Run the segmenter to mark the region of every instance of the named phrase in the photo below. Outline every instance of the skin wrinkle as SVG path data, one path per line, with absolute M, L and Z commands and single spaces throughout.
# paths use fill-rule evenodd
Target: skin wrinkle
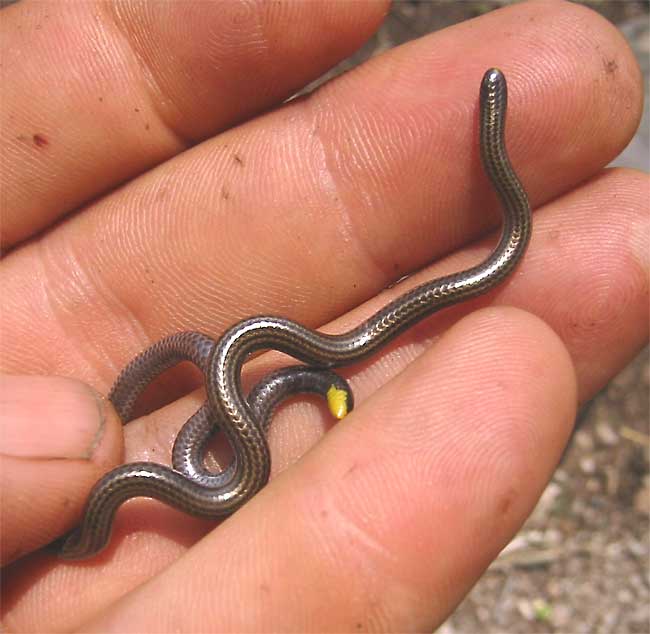
M 619 259 L 610 258 L 608 268 L 604 270 L 601 259 L 593 262 L 593 275 L 583 289 L 581 294 L 565 312 L 562 336 L 571 341 L 575 350 L 588 349 L 595 333 L 603 330 L 605 326 L 611 331 L 621 329 L 621 334 L 625 333 L 625 316 L 629 314 L 631 305 L 638 297 L 647 296 L 647 277 L 642 274 L 638 276 L 630 275 L 631 270 L 629 258 Z M 615 285 L 611 284 L 612 276 L 622 281 Z M 621 275 L 625 270 L 629 273 Z
M 0 455 L 7 459 L 25 463 L 38 462 L 44 464 L 54 462 L 63 462 L 86 461 L 86 456 L 84 455 L 77 458 L 66 456 L 37 456 L 37 457 L 26 455 L 9 455 L 1 452 Z
M 436 210 L 443 208 L 440 202 L 431 204 L 425 195 L 420 201 L 414 200 L 412 204 L 419 209 L 414 225 L 409 223 L 404 223 L 399 205 L 388 206 L 383 202 L 387 199 L 398 199 L 402 183 L 408 180 L 410 172 L 421 170 L 421 166 L 408 161 L 402 161 L 401 148 L 411 147 L 409 141 L 417 146 L 416 138 L 422 128 L 435 130 L 435 122 L 443 118 L 429 112 L 423 115 L 417 123 L 417 116 L 409 112 L 402 116 L 398 111 L 387 118 L 374 116 L 372 112 L 360 119 L 359 128 L 363 128 L 364 133 L 359 135 L 354 150 L 361 158 L 356 167 L 363 171 L 363 166 L 371 166 L 364 169 L 370 180 L 365 189 L 364 203 L 368 209 L 379 210 L 387 216 L 387 221 L 402 230 L 402 224 L 408 230 L 422 231 L 435 224 Z M 361 218 L 367 247 L 374 259 L 374 264 L 378 267 L 384 262 L 382 279 L 392 282 L 403 274 L 409 272 L 401 261 L 399 247 L 387 257 L 378 250 L 370 248 L 373 243 L 371 214 L 364 214 Z M 440 180 L 440 174 L 430 174 L 425 163 L 421 181 Z M 374 139 L 391 138 L 390 144 L 382 144 L 376 145 Z M 428 248 L 423 254 L 423 259 L 430 260 L 431 256 Z M 392 153 L 398 154 L 391 160 Z M 446 122 L 451 125 L 449 118 Z M 419 143 L 424 144 L 424 139 Z
M 322 158 L 319 162 L 322 168 L 319 172 L 319 184 L 324 182 L 325 188 L 321 190 L 321 195 L 327 192 L 332 209 L 337 211 L 338 221 L 327 223 L 331 227 L 335 227 L 340 238 L 335 236 L 334 241 L 346 245 L 347 252 L 353 254 L 356 265 L 362 264 L 359 273 L 368 279 L 385 278 L 385 271 L 376 260 L 367 240 L 361 237 L 357 228 L 358 224 L 353 221 L 353 217 L 357 212 L 352 211 L 357 205 L 346 203 L 347 191 L 340 179 L 338 153 L 323 137 L 322 132 L 324 122 L 329 119 L 333 110 L 322 99 L 316 99 L 311 95 L 299 103 L 302 112 L 306 114 L 304 118 L 308 116 L 311 123 L 308 127 L 312 132 L 312 137 L 317 143 Z
M 73 454 L 67 453 L 61 456 L 41 456 L 40 451 L 32 455 L 25 456 L 29 459 L 45 458 L 49 459 L 92 460 L 96 450 L 101 443 L 107 426 L 107 420 L 106 399 L 86 383 L 61 377 L 46 377 L 34 375 L 28 381 L 32 384 L 36 383 L 34 389 L 35 393 L 46 394 L 52 393 L 52 398 L 43 401 L 14 403 L 11 408 L 21 407 L 23 417 L 28 412 L 33 415 L 40 425 L 48 425 L 47 419 L 51 414 L 62 421 L 62 415 L 68 417 L 70 413 L 68 409 L 62 409 L 62 404 L 69 405 L 65 400 L 74 397 L 72 402 L 82 403 L 87 400 L 85 395 L 89 396 L 96 409 L 96 416 L 92 416 L 92 411 L 88 414 L 87 423 L 96 423 L 87 431 L 80 431 L 76 434 L 75 445 L 78 445 L 82 438 L 88 438 L 83 448 L 80 444 Z M 70 424 L 74 425 L 81 412 L 76 408 Z M 59 392 L 67 394 L 67 398 L 61 399 Z M 83 412 L 84 418 L 86 414 L 85 408 Z M 18 380 L 19 376 L 13 379 Z
M 319 487 L 319 493 L 312 502 L 311 514 L 322 519 L 313 523 L 313 528 L 319 535 L 312 534 L 312 542 L 321 544 L 321 552 L 325 551 L 329 562 L 332 567 L 338 566 L 341 560 L 352 562 L 351 568 L 355 570 L 367 570 L 370 565 L 374 570 L 381 565 L 389 567 L 396 563 L 397 558 L 369 529 L 369 525 L 361 516 L 345 512 L 346 500 L 342 500 L 331 494 L 329 487 Z M 359 465 L 355 460 L 343 476 L 347 480 L 347 476 L 355 472 Z M 332 531 L 337 533 L 336 546 L 332 539 Z M 341 544 L 348 548 L 345 553 L 341 553 Z M 368 578 L 372 578 L 373 574 L 367 574 Z
M 381 169 L 371 173 L 373 182 L 371 186 L 366 186 L 358 196 L 361 204 L 374 211 L 370 214 L 360 214 L 358 226 L 362 225 L 364 219 L 376 217 L 378 208 L 384 215 L 393 214 L 401 219 L 397 206 L 390 208 L 383 207 L 387 192 L 373 197 L 370 192 L 375 189 L 379 190 L 376 183 L 390 183 L 395 180 L 394 192 L 398 192 L 403 180 L 396 173 L 397 165 L 410 165 L 409 161 L 404 159 L 404 151 L 401 146 L 406 148 L 408 139 L 420 138 L 424 129 L 433 129 L 431 137 L 441 136 L 443 142 L 438 144 L 438 156 L 442 156 L 441 152 L 453 145 L 445 137 L 445 130 L 458 128 L 458 123 L 470 117 L 477 124 L 472 127 L 477 128 L 478 118 L 474 92 L 471 99 L 460 100 L 456 103 L 444 103 L 444 111 L 414 95 L 408 94 L 409 111 L 403 114 L 397 112 L 394 116 L 385 112 L 387 103 L 383 92 L 380 104 L 382 111 L 382 117 L 374 117 L 372 112 L 361 114 L 356 108 L 351 107 L 352 114 L 346 115 L 346 129 L 344 140 L 352 146 L 348 151 L 345 161 L 345 167 L 353 166 L 358 173 L 367 165 L 391 166 L 392 172 L 386 174 L 388 178 L 378 178 L 385 175 Z M 391 257 L 371 249 L 372 240 L 369 236 L 360 241 L 385 280 L 393 280 L 399 277 L 403 266 L 396 260 L 391 261 L 396 250 L 391 251 Z M 440 216 L 444 217 L 444 209 L 453 207 L 450 203 L 437 197 L 433 200 L 425 199 L 418 205 L 421 209 L 417 230 L 423 224 L 427 225 L 424 219 L 428 217 L 435 219 Z M 362 128 L 364 138 L 377 138 L 388 137 L 392 139 L 398 139 L 400 143 L 392 142 L 391 147 L 395 156 L 391 162 L 387 147 L 374 148 L 353 135 L 348 130 Z M 337 107 L 328 105 L 331 102 L 336 103 L 336 96 L 342 92 L 341 85 L 337 84 L 333 86 L 325 86 L 319 97 L 323 103 L 325 112 L 338 111 Z M 475 171 L 483 173 L 479 166 L 478 147 L 476 130 L 468 137 L 473 141 L 460 149 L 461 155 L 473 158 Z M 466 226 L 471 226 L 474 230 L 482 224 L 488 224 L 478 234 L 484 233 L 498 223 L 498 215 L 493 209 L 490 213 L 491 218 L 488 223 L 481 223 L 482 217 L 477 218 L 471 213 L 465 214 Z M 455 222 L 450 229 L 448 222 L 439 222 L 431 231 L 445 236 L 451 233 L 451 238 L 462 235 L 464 227 Z M 330 133 L 334 145 L 341 135 L 337 128 Z M 454 243 L 446 240 L 446 253 L 462 242 Z M 483 199 L 487 190 L 492 193 L 485 178 L 482 188 Z M 479 206 L 465 204 L 456 200 L 454 205 L 466 208 Z M 352 176 L 339 177 L 354 181 L 357 188 L 359 179 Z M 342 83 L 352 84 L 352 78 L 343 76 Z M 434 180 L 444 178 L 444 172 L 433 175 Z M 352 71 L 350 75 L 363 74 L 363 68 Z M 425 173 L 422 180 L 429 181 L 431 174 Z M 427 253 L 423 248 L 422 258 L 429 260 Z M 350 117 L 357 123 L 354 127 L 350 125 Z M 416 147 L 426 145 L 424 138 Z M 384 265 L 378 264 L 382 259 L 388 262 Z M 414 170 L 407 170 L 407 179 Z M 453 153 L 456 160 L 458 153 L 454 148 Z M 401 125 L 395 124 L 394 119 L 399 119 Z M 453 188 L 441 186 L 442 191 Z M 418 124 L 409 127 L 407 122 Z M 490 206 L 497 208 L 493 201 Z M 438 94 L 434 99 L 441 99 Z M 416 111 L 412 112 L 413 107 L 417 107 Z
M 41 271 L 40 284 L 41 295 L 45 300 L 51 319 L 47 319 L 51 327 L 54 326 L 66 340 L 70 336 L 74 341 L 78 333 L 73 329 L 71 333 L 65 318 L 57 300 L 55 299 L 54 290 L 60 287 L 56 283 L 46 262 L 49 259 L 47 250 L 44 241 L 38 241 L 35 245 L 35 251 L 33 259 Z M 83 355 L 79 354 L 80 359 L 87 367 L 89 359 L 83 359 Z M 66 293 L 69 289 L 69 285 L 66 285 Z
M 4 348 L 0 357 L 3 372 L 9 374 L 25 373 L 23 365 L 25 357 L 31 359 L 29 370 L 32 373 L 44 375 L 52 373 L 47 360 L 40 356 L 40 347 L 35 337 L 26 337 L 19 347 L 10 347 L 8 351 L 4 345 L 6 338 L 0 337 L 0 343 Z M 31 313 L 33 301 L 27 305 L 21 303 L 21 299 L 13 297 L 11 303 L 6 305 L 7 309 L 23 323 L 29 323 L 28 319 Z M 38 256 L 32 266 L 37 269 L 44 265 Z M 38 284 L 39 299 L 43 297 L 47 298 L 41 284 Z M 34 279 L 39 279 L 38 271 L 34 271 Z M 5 257 L 5 262 L 12 258 L 11 254 Z
M 122 367 L 127 356 L 132 355 L 150 345 L 157 333 L 150 333 L 145 324 L 148 314 L 145 306 L 120 292 L 121 288 L 110 283 L 113 278 L 106 278 L 101 286 L 101 293 L 99 284 L 95 286 L 95 298 L 101 305 L 100 313 L 117 316 L 114 332 L 118 333 L 121 340 L 128 339 L 129 343 L 127 347 L 129 351 L 126 355 L 118 355 L 120 361 L 109 364 L 111 378 L 107 385 L 109 385 Z M 156 195 L 156 191 L 146 187 L 130 206 L 136 216 L 138 206 L 149 207 Z M 146 236 L 142 235 L 142 231 L 136 232 L 131 231 L 127 242 L 117 245 L 120 250 L 127 252 L 131 249 L 134 240 L 137 246 L 137 250 L 141 250 L 141 245 L 146 244 Z M 138 266 L 143 270 L 134 270 L 135 274 L 148 278 L 151 259 L 147 253 Z M 109 266 L 107 253 L 100 261 L 94 260 L 88 260 L 87 265 L 91 270 L 101 269 Z M 105 358 L 115 357 L 115 351 L 111 340 L 106 340 L 108 346 L 104 354 Z M 155 298 L 155 304 L 165 303 L 183 298 L 174 297 L 170 298 Z M 112 213 L 115 208 L 126 209 L 119 199 L 106 211 Z M 130 224 L 131 220 L 127 219 L 126 225 Z
M 382 544 L 383 539 L 372 535 L 372 529 L 381 517 L 367 516 L 365 505 L 362 511 L 354 500 L 342 496 L 338 499 L 328 496 L 335 504 L 329 506 L 327 514 L 320 523 L 321 541 L 310 540 L 310 543 L 332 544 L 328 558 L 331 566 L 336 568 L 341 560 L 351 563 L 349 568 L 357 571 L 355 578 L 360 579 L 354 590 L 346 588 L 346 600 L 353 596 L 352 600 L 367 608 L 363 614 L 364 623 L 373 624 L 372 629 L 379 628 L 383 631 L 390 630 L 391 613 L 395 614 L 402 602 L 395 601 L 396 596 L 400 596 L 405 605 L 412 605 L 418 601 L 418 592 L 414 589 L 417 584 L 416 579 L 398 575 L 400 560 L 391 549 L 388 543 Z M 364 467 L 354 460 L 343 476 L 348 490 L 355 490 L 354 482 L 348 482 L 350 476 L 362 475 Z M 407 482 L 412 476 L 409 469 L 401 474 Z M 382 480 L 394 484 L 396 480 L 387 476 Z M 398 472 L 403 465 L 400 460 L 394 467 Z M 380 585 L 373 583 L 375 579 L 381 580 Z M 381 623 L 388 627 L 381 629 Z
M 249 314 L 264 312 L 296 314 L 296 306 L 308 306 L 312 291 L 299 281 L 305 278 L 312 281 L 314 287 L 329 283 L 329 277 L 324 274 L 324 267 L 314 265 L 318 260 L 314 253 L 329 252 L 328 245 L 334 241 L 327 239 L 316 245 L 304 238 L 303 227 L 307 222 L 317 226 L 322 224 L 328 229 L 338 230 L 336 222 L 330 222 L 329 217 L 320 211 L 322 206 L 316 203 L 317 197 L 324 198 L 318 186 L 311 183 L 318 175 L 320 165 L 317 144 L 312 142 L 311 134 L 301 117 L 291 116 L 293 128 L 305 129 L 305 134 L 288 133 L 288 139 L 275 136 L 261 147 L 272 145 L 276 154 L 275 160 L 266 150 L 262 155 L 256 150 L 261 139 L 251 138 L 250 151 L 255 157 L 255 162 L 251 169 L 262 168 L 270 163 L 280 166 L 282 176 L 290 183 L 285 194 L 303 202 L 297 209 L 283 209 L 279 200 L 273 199 L 267 202 L 267 210 L 259 216 L 249 233 L 253 236 L 248 247 L 239 241 L 233 245 L 232 254 L 244 261 L 244 269 L 236 271 L 237 281 L 234 285 L 241 296 L 242 287 L 254 297 Z M 272 180 L 267 177 L 261 182 L 255 180 L 253 193 L 248 193 L 249 197 L 272 189 Z M 287 262 L 286 252 L 295 253 L 296 257 L 305 257 L 305 262 L 299 264 L 300 276 L 297 282 L 291 279 L 299 277 L 295 274 L 296 264 Z M 265 243 L 261 248 L 256 248 L 256 243 L 265 237 L 280 244 L 277 249 L 268 249 Z M 301 170 L 305 169 L 305 162 L 310 166 L 309 177 L 303 179 Z M 278 168 L 265 170 L 279 178 Z M 338 257 L 338 250 L 333 243 L 332 248 L 332 257 Z M 246 312 L 243 305 L 237 316 L 245 316 Z M 304 160 L 297 157 L 299 153 L 307 156 Z M 300 138 L 305 138 L 304 145 L 299 145 Z M 254 289 L 264 288 L 263 295 Z M 241 222 L 239 215 L 233 221 Z M 300 149 L 291 151 L 294 145 Z
M 116 294 L 111 294 L 112 304 L 106 303 L 106 295 L 99 292 L 89 269 L 84 267 L 72 249 L 73 242 L 69 240 L 38 241 L 37 246 L 37 256 L 44 280 L 41 287 L 50 309 L 50 314 L 65 338 L 79 343 L 74 348 L 76 357 L 81 360 L 87 371 L 96 377 L 100 368 L 104 368 L 104 375 L 115 372 L 116 363 L 106 363 L 110 358 L 110 347 L 106 349 L 98 347 L 95 340 L 84 341 L 81 337 L 88 334 L 85 327 L 79 327 L 75 306 L 81 303 L 95 305 L 102 299 L 100 312 L 107 315 L 120 314 L 120 333 L 124 333 L 126 324 L 140 325 L 139 331 L 145 331 L 132 312 L 125 314 L 126 306 L 117 300 Z M 74 286 L 76 299 L 72 302 L 66 301 L 71 287 L 70 280 L 75 280 Z M 111 379 L 99 378 L 103 383 L 110 384 Z M 63 286 L 57 283 L 58 279 L 66 280 Z M 48 265 L 46 262 L 58 262 L 58 266 Z M 118 306 L 124 310 L 120 313 L 114 309 Z M 59 257 L 53 257 L 53 250 Z M 64 292 L 60 298 L 58 291 Z M 66 259 L 60 258 L 63 253 Z M 139 328 L 131 328 L 135 332 Z M 64 274 L 58 274 L 64 269 Z
M 101 294 L 99 290 L 99 285 L 95 285 L 96 295 L 106 309 L 106 314 L 119 316 L 119 321 L 114 330 L 119 333 L 120 338 L 126 338 L 127 329 L 131 335 L 128 339 L 137 341 L 135 349 L 142 349 L 152 343 L 151 336 L 147 335 L 147 330 L 135 311 L 131 310 L 119 297 L 118 293 L 112 291 L 109 284 L 103 284 Z M 123 360 L 118 356 L 119 361 L 115 361 L 114 349 L 108 340 L 108 346 L 99 348 L 98 355 L 109 362 L 103 364 L 109 377 L 104 383 L 109 386 L 122 368 Z
M 325 569 L 321 574 L 327 577 L 327 569 L 338 570 L 341 561 L 349 562 L 350 568 L 360 572 L 355 576 L 360 582 L 346 589 L 346 602 L 358 605 L 360 612 L 354 620 L 367 624 L 371 623 L 378 628 L 382 622 L 387 625 L 390 621 L 386 611 L 390 612 L 391 608 L 384 598 L 398 592 L 402 595 L 412 593 L 403 583 L 396 583 L 389 586 L 383 581 L 378 585 L 372 581 L 383 579 L 380 569 L 385 565 L 386 569 L 394 570 L 400 559 L 371 534 L 371 521 L 364 522 L 358 514 L 356 520 L 353 513 L 346 513 L 347 501 L 344 497 L 338 498 L 332 494 L 332 482 L 322 485 L 322 479 L 316 479 L 313 483 L 316 487 L 316 491 L 311 491 L 305 501 L 305 496 L 299 493 L 296 497 L 296 504 L 305 509 L 305 515 L 315 518 L 311 525 L 312 530 L 306 538 L 311 548 L 326 556 L 318 558 L 324 565 Z M 348 474 L 357 472 L 358 463 L 353 459 L 352 464 L 341 475 L 345 479 Z
M 167 132 L 171 134 L 177 145 L 176 152 L 180 152 L 196 144 L 197 139 L 187 136 L 181 131 L 180 127 L 173 124 L 175 118 L 178 122 L 183 120 L 183 114 L 169 94 L 166 94 L 147 58 L 134 44 L 132 29 L 128 25 L 128 18 L 123 14 L 121 2 L 102 2 L 97 5 L 105 17 L 104 25 L 112 24 L 114 37 L 121 40 L 135 62 L 141 74 L 135 72 L 135 77 L 140 79 L 139 83 L 144 89 L 141 93 L 147 98 L 153 112 Z M 174 115 L 168 110 L 171 105 Z M 165 103 L 165 109 L 161 106 Z
M 209 42 L 213 44 L 210 52 L 219 51 L 217 58 L 231 56 L 240 56 L 242 49 L 247 52 L 246 59 L 254 59 L 254 64 L 267 70 L 267 66 L 270 43 L 264 28 L 264 24 L 269 22 L 268 15 L 274 8 L 271 3 L 258 2 L 254 0 L 239 0 L 231 2 L 223 17 L 226 24 L 220 23 L 218 29 L 214 29 L 214 34 L 219 33 L 220 37 L 216 37 Z M 240 36 L 241 42 L 235 46 L 236 36 Z M 266 16 L 261 17 L 266 9 Z M 249 55 L 254 50 L 254 56 Z

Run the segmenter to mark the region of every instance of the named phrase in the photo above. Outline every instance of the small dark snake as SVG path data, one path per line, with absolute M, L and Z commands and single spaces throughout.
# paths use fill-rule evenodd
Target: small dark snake
M 172 468 L 148 462 L 129 463 L 112 470 L 97 482 L 90 494 L 80 526 L 65 539 L 59 553 L 64 559 L 80 559 L 95 555 L 108 544 L 115 512 L 123 502 L 138 495 L 154 498 L 194 516 L 217 518 L 231 514 L 262 488 L 269 480 L 271 457 L 265 434 L 273 409 L 282 399 L 297 393 L 310 392 L 326 396 L 335 415 L 341 417 L 352 408 L 352 392 L 345 381 L 329 370 L 354 363 L 372 354 L 409 327 L 438 310 L 479 295 L 496 286 L 512 271 L 526 250 L 531 231 L 531 212 L 526 193 L 510 165 L 504 142 L 507 90 L 505 77 L 497 68 L 486 71 L 480 87 L 480 150 L 484 168 L 503 205 L 503 226 L 499 243 L 486 261 L 463 271 L 424 283 L 394 300 L 357 327 L 340 335 L 323 334 L 281 317 L 261 316 L 246 319 L 233 326 L 217 341 L 197 332 L 182 332 L 163 339 L 136 357 L 120 374 L 109 397 L 124 422 L 130 421 L 137 396 L 156 375 L 183 360 L 193 361 L 204 373 L 208 401 L 185 423 L 174 444 Z M 244 398 L 240 381 L 241 367 L 251 353 L 264 349 L 280 350 L 308 365 L 285 368 L 266 377 Z M 220 473 L 209 472 L 202 463 L 206 441 L 218 430 L 222 430 L 232 446 L 235 458 L 230 466 Z

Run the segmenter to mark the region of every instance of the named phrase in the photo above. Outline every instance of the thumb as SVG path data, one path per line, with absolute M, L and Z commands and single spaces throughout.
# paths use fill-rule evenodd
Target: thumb
M 84 383 L 62 377 L 12 376 L 0 376 L 0 490 L 2 494 L 2 526 L 0 532 L 0 564 L 5 564 L 50 542 L 72 527 L 78 516 L 91 486 L 105 470 L 120 460 L 123 448 L 120 422 L 108 401 Z

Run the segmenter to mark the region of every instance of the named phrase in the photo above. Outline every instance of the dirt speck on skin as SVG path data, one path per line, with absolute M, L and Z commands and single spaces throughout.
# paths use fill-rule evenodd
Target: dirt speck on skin
M 39 133 L 35 133 L 32 138 L 34 145 L 38 147 L 45 147 L 49 145 L 49 142 L 47 138 L 43 135 Z

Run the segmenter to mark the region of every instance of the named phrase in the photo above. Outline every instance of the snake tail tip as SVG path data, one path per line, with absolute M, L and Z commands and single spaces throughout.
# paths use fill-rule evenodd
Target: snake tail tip
M 341 420 L 349 413 L 348 394 L 345 390 L 339 388 L 334 385 L 331 385 L 327 392 L 327 400 L 330 411 L 336 419 Z

